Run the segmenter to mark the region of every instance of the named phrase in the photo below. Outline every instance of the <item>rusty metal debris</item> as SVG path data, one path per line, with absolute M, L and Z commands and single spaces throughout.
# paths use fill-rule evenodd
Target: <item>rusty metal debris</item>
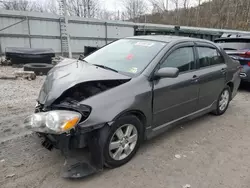
M 29 80 L 35 80 L 36 78 L 36 74 L 32 71 L 15 71 L 14 74 L 16 77 L 20 77 L 25 78 Z

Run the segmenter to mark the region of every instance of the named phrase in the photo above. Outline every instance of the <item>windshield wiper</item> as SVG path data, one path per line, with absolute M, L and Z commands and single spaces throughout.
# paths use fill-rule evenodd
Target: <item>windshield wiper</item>
M 86 61 L 83 59 L 86 57 L 82 54 L 80 54 L 80 57 L 79 55 L 78 60 Z
M 113 71 L 118 73 L 118 71 L 109 67 L 102 65 L 96 64 L 92 64 L 96 66 L 104 69 Z
M 81 61 L 89 64 L 89 62 L 87 62 L 87 61 L 83 59 L 78 59 Z

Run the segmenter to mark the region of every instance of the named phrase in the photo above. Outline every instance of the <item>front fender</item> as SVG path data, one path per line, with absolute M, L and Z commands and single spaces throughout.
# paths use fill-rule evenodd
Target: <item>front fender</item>
M 84 104 L 91 106 L 92 109 L 90 114 L 88 118 L 83 122 L 79 124 L 79 128 L 83 130 L 86 129 L 92 129 L 99 128 L 106 124 L 114 121 L 116 117 L 126 112 L 134 111 L 138 111 L 142 113 L 146 117 L 148 124 L 151 124 L 152 118 L 152 93 L 150 89 L 146 92 L 128 95 L 120 96 L 116 98 L 116 97 L 109 96 L 108 99 L 104 96 L 99 95 L 99 97 L 95 99 L 95 102 L 90 104 L 86 101 L 85 100 Z

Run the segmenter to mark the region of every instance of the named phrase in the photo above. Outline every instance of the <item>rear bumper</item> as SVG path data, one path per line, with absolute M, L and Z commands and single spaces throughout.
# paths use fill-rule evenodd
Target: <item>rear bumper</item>
M 248 65 L 244 65 L 242 68 L 240 75 L 242 81 L 246 82 L 250 82 L 250 67 Z

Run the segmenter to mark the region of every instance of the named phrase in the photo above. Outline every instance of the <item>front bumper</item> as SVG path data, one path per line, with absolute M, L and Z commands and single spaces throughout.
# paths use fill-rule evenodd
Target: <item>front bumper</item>
M 90 175 L 94 174 L 103 170 L 104 162 L 103 152 L 104 148 L 105 141 L 107 136 L 108 126 L 104 126 L 103 128 L 92 131 L 85 134 L 64 134 L 56 135 L 37 132 L 37 134 L 42 140 L 42 144 L 46 149 L 51 150 L 54 148 L 59 149 L 65 157 L 65 162 L 63 166 L 61 176 L 65 178 L 83 178 Z
M 104 163 L 104 159 L 103 154 L 104 146 L 107 135 L 107 131 L 109 127 L 107 123 L 92 124 L 88 124 L 84 126 L 81 126 L 81 121 L 75 128 L 66 133 L 59 134 L 47 132 L 42 129 L 32 128 L 42 140 L 42 144 L 46 149 L 51 150 L 55 148 L 60 150 L 65 158 L 65 162 L 63 168 L 62 177 L 67 178 L 82 178 L 93 174 L 99 172 L 103 170 Z M 49 109 L 44 108 L 44 106 L 38 103 L 35 110 L 35 113 L 41 112 L 45 112 L 50 110 L 54 110 L 54 107 Z M 64 109 L 61 105 L 59 109 Z M 78 110 L 76 107 L 72 110 Z M 67 110 L 72 108 L 68 107 Z M 85 151 L 84 153 L 81 151 Z
M 59 134 L 61 135 L 49 134 L 45 133 L 37 132 L 37 134 L 42 140 L 42 144 L 46 149 L 51 150 L 54 148 L 61 150 L 69 149 L 67 150 L 76 149 L 85 148 L 87 145 L 88 135 L 86 134 L 71 135 L 69 134 Z

